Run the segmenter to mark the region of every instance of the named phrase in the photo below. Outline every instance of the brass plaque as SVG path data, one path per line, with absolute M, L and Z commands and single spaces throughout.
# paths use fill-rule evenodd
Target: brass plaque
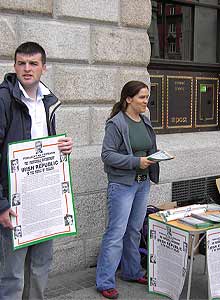
M 149 100 L 149 109 L 151 113 L 151 121 L 157 133 L 163 133 L 186 132 L 194 131 L 215 130 L 219 129 L 219 125 L 220 117 L 218 112 L 219 82 L 220 74 L 215 70 L 206 72 L 205 70 L 197 71 L 192 69 L 192 71 L 186 70 L 179 70 L 170 68 L 166 69 L 161 68 L 156 69 L 155 66 L 151 71 L 150 69 L 152 88 L 151 89 L 151 96 Z
M 218 124 L 218 91 L 219 87 L 218 78 L 200 77 L 196 77 L 196 83 L 195 106 L 195 127 L 216 127 Z
M 167 76 L 167 128 L 192 128 L 192 111 L 193 89 L 193 77 L 183 76 Z
M 164 115 L 163 111 L 164 103 L 164 76 L 162 75 L 152 75 L 150 76 L 151 80 L 151 91 L 148 106 L 150 113 L 151 122 L 154 128 L 157 129 L 163 129 L 164 127 Z

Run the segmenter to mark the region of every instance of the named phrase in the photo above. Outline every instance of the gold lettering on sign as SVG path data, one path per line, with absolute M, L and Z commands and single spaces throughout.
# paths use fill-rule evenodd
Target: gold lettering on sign
M 187 123 L 187 117 L 172 117 L 171 119 L 171 123 L 177 123 L 175 124 L 182 123 L 180 124 L 184 123 Z
M 185 81 L 175 81 L 174 84 L 177 85 L 185 85 Z
M 181 123 L 187 123 L 187 117 L 177 117 L 176 116 L 175 121 L 176 124 Z
M 175 91 L 184 91 L 186 89 L 183 87 L 175 87 Z
M 166 128 L 192 128 L 192 112 L 193 104 L 192 106 L 193 96 L 193 77 L 187 76 L 171 76 L 167 75 L 166 96 Z
M 176 91 L 180 91 L 178 92 L 183 91 L 184 93 L 185 89 L 185 81 L 176 81 L 174 82 L 175 90 Z

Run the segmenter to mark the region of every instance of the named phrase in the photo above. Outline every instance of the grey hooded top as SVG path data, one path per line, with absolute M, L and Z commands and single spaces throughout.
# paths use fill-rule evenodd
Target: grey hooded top
M 132 185 L 134 182 L 136 174 L 136 170 L 140 165 L 140 158 L 133 155 L 129 139 L 129 131 L 127 123 L 125 119 L 124 113 L 120 111 L 117 115 L 107 121 L 105 129 L 105 134 L 102 147 L 102 151 L 101 156 L 104 163 L 104 169 L 107 174 L 109 182 L 121 183 L 128 185 Z M 157 151 L 156 141 L 156 137 L 154 131 L 152 127 L 149 119 L 144 115 L 140 115 L 145 124 L 148 128 L 149 134 L 152 141 L 153 146 L 148 152 L 149 155 Z M 159 178 L 159 164 L 155 163 L 149 167 L 149 176 L 151 181 L 158 184 Z

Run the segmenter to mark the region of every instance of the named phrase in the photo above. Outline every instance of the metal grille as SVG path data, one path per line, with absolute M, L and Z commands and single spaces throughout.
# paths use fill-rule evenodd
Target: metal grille
M 220 203 L 220 196 L 218 190 L 216 186 L 216 182 L 215 180 L 220 177 L 220 174 L 219 176 L 211 177 L 199 178 L 190 180 L 174 182 L 172 184 L 172 201 L 177 201 L 179 206 L 188 204 L 199 203 L 203 203 L 212 202 L 212 200 L 217 203 Z

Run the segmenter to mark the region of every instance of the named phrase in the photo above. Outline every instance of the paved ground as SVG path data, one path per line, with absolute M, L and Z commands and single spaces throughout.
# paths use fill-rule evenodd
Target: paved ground
M 96 291 L 95 286 L 95 268 L 91 268 L 86 270 L 78 272 L 68 273 L 57 275 L 49 278 L 48 288 L 46 292 L 46 300 L 97 300 L 101 300 L 105 299 Z M 200 255 L 196 255 L 194 262 L 191 295 L 191 299 L 196 299 L 203 300 L 208 299 L 207 292 L 207 275 L 203 273 L 204 269 L 204 256 Z M 121 280 L 117 276 L 117 288 L 119 292 L 121 300 L 140 300 L 144 299 L 151 300 L 168 299 L 165 297 L 152 295 L 147 293 L 147 288 L 144 286 L 136 283 L 126 282 Z M 182 300 L 186 299 L 186 295 L 187 279 L 180 299 Z

